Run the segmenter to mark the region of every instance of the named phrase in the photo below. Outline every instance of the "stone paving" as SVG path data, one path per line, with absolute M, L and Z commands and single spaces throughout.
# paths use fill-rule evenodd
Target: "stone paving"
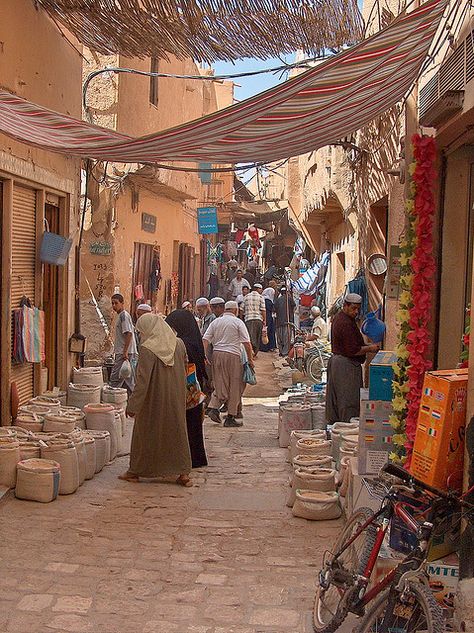
M 276 395 L 280 392 L 271 370 L 272 354 L 259 355 L 257 370 L 262 383 L 246 391 L 243 428 L 225 429 L 207 420 L 205 430 L 210 466 L 193 472 L 195 487 L 186 489 L 171 483 L 155 482 L 135 484 L 118 481 L 117 475 L 127 467 L 127 457 L 120 458 L 73 495 L 60 497 L 55 503 L 45 505 L 9 499 L 0 506 L 1 535 L 0 546 L 0 632 L 7 633 L 305 633 L 311 631 L 310 617 L 316 574 L 323 551 L 333 539 L 341 522 L 310 522 L 294 518 L 285 504 L 289 471 L 285 450 L 278 448 Z

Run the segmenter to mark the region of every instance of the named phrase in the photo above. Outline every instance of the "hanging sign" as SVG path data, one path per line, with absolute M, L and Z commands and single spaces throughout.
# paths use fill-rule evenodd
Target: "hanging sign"
M 156 216 L 150 214 L 144 213 L 142 213 L 141 224 L 141 226 L 142 230 L 151 233 L 155 233 L 156 231 Z
M 389 254 L 388 273 L 386 279 L 386 294 L 387 298 L 398 299 L 400 286 L 400 277 L 401 271 L 400 258 L 401 250 L 399 246 L 391 244 Z
M 217 207 L 197 207 L 198 225 L 198 232 L 201 234 L 217 234 L 218 232 Z

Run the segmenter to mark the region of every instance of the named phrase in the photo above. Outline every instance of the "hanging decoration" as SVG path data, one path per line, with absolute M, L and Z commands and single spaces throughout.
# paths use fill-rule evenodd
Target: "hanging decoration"
M 399 326 L 399 337 L 397 351 L 398 361 L 394 368 L 395 377 L 393 384 L 393 412 L 391 423 L 395 430 L 391 459 L 409 465 L 415 434 L 424 376 L 425 372 L 431 368 L 431 362 L 428 357 L 431 340 L 428 324 L 431 316 L 432 291 L 435 271 L 435 262 L 433 254 L 433 221 L 435 210 L 435 202 L 433 191 L 436 175 L 436 148 L 434 138 L 416 135 L 412 138 L 414 158 L 410 171 L 412 179 L 409 198 L 406 205 L 407 225 L 406 235 L 401 244 L 400 263 L 401 267 L 399 307 L 397 315 Z
M 470 336 L 471 314 L 471 307 L 470 303 L 466 309 L 465 324 L 465 328 L 464 333 L 462 338 L 462 342 L 463 348 L 461 354 L 459 368 L 469 368 L 469 356 Z

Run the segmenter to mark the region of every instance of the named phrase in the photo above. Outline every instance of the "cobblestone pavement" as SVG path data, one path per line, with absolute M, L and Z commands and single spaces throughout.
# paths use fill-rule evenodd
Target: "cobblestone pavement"
M 205 633 L 310 632 L 309 618 L 317 569 L 324 549 L 332 541 L 340 522 L 313 523 L 293 518 L 285 503 L 289 470 L 285 450 L 278 448 L 276 399 L 279 389 L 270 369 L 273 356 L 267 353 L 257 360 L 263 383 L 248 390 L 242 429 L 224 429 L 206 419 L 206 436 L 210 466 L 194 472 L 195 487 L 186 489 L 170 483 L 125 483 L 116 478 L 127 466 L 127 458 L 120 458 L 72 496 L 63 496 L 51 504 L 44 505 L 9 499 L 0 506 L 0 632 L 7 633 Z

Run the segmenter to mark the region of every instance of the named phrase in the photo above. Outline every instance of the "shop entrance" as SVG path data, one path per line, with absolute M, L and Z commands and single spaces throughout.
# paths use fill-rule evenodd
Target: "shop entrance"
M 44 264 L 43 273 L 43 282 L 42 305 L 45 315 L 45 365 L 48 370 L 48 376 L 47 385 L 49 390 L 61 383 L 58 374 L 58 351 L 61 347 L 61 343 L 58 336 L 59 330 L 58 324 L 59 320 L 58 298 L 60 294 L 60 267 L 48 264 Z M 60 208 L 51 204 L 45 204 L 45 219 L 51 232 L 61 234 L 60 217 Z
M 131 303 L 131 311 L 133 316 L 137 302 L 149 302 L 152 306 L 155 304 L 156 292 L 158 288 L 159 262 L 160 251 L 159 246 L 145 243 L 134 243 L 133 275 Z
M 179 248 L 179 264 L 178 271 L 179 281 L 178 304 L 178 308 L 186 300 L 191 300 L 195 298 L 195 284 L 194 280 L 195 274 L 194 268 L 195 264 L 195 249 L 191 246 L 184 243 L 180 243 Z

